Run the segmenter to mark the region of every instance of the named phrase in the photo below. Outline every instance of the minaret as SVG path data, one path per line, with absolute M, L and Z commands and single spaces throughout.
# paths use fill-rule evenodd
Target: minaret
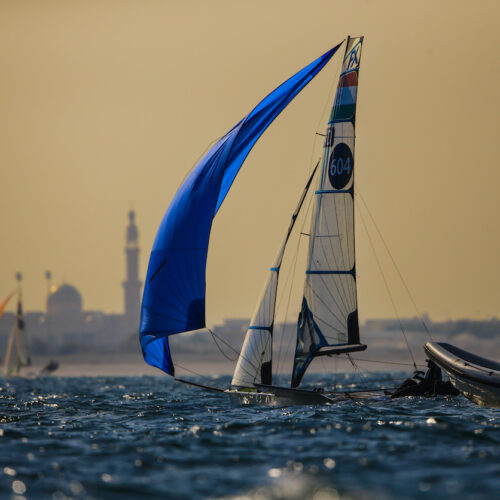
M 138 258 L 139 254 L 138 239 L 138 231 L 135 222 L 135 213 L 132 209 L 128 214 L 129 218 L 129 224 L 127 228 L 125 254 L 126 252 L 126 264 L 127 270 L 126 279 L 123 283 L 124 291 L 124 300 L 125 318 L 128 326 L 133 329 L 139 328 L 140 312 L 140 301 L 141 283 L 138 278 Z

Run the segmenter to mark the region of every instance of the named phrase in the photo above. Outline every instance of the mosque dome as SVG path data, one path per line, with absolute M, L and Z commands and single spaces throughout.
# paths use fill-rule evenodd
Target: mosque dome
M 80 293 L 74 286 L 64 283 L 52 290 L 48 298 L 47 309 L 50 316 L 71 316 L 80 315 L 82 312 L 82 298 Z

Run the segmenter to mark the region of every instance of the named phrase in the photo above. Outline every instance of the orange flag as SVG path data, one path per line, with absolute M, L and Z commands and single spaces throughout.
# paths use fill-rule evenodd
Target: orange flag
M 5 309 L 5 308 L 12 297 L 15 293 L 16 291 L 14 290 L 6 297 L 2 303 L 0 303 L 0 319 Z

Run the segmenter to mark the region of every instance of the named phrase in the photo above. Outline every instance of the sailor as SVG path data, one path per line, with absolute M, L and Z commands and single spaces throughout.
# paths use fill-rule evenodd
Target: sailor
M 396 389 L 391 395 L 391 399 L 408 396 L 413 396 L 434 397 L 438 395 L 450 395 L 454 396 L 460 394 L 449 381 L 443 382 L 441 370 L 432 360 L 426 360 L 428 368 L 424 376 L 423 371 L 415 371 L 414 375 L 411 379 L 406 379 L 401 386 Z

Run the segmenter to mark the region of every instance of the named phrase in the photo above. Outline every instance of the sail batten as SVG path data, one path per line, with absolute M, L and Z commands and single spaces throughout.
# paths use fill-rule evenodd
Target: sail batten
M 311 220 L 308 261 L 305 277 L 302 305 L 297 327 L 297 341 L 291 385 L 297 387 L 314 357 L 326 354 L 337 354 L 365 349 L 360 343 L 357 304 L 354 222 L 354 161 L 355 121 L 359 64 L 363 38 L 348 38 L 342 69 L 325 137 L 321 176 L 315 194 L 315 205 Z
M 273 91 L 213 146 L 190 172 L 176 193 L 161 222 L 152 249 L 146 278 L 141 311 L 140 340 L 144 358 L 146 362 L 161 369 L 171 375 L 175 374 L 168 341 L 168 336 L 205 327 L 205 280 L 208 247 L 212 223 L 245 159 L 258 139 L 271 123 L 301 90 L 306 86 L 331 58 L 339 48 L 339 44 L 301 70 Z M 269 300 L 274 300 L 275 292 L 271 283 Z

